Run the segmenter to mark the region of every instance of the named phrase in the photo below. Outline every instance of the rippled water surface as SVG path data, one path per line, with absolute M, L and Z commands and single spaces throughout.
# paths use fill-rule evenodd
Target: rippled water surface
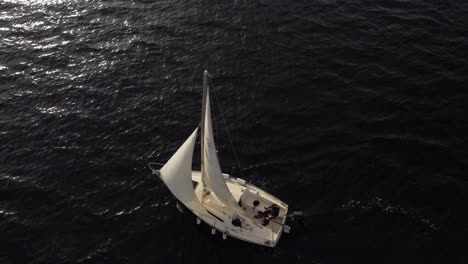
M 245 259 L 258 263 L 466 263 L 468 184 L 466 178 L 468 154 L 468 124 L 466 120 L 468 96 L 468 5 L 466 1 L 409 0 L 241 1 L 208 1 L 0 0 L 0 263 L 245 263 Z M 176 201 L 160 180 L 151 175 L 146 165 L 150 161 L 165 162 L 199 123 L 201 108 L 201 79 L 204 68 L 212 73 L 214 86 L 247 180 L 271 192 L 305 215 L 304 225 L 294 224 L 291 235 L 284 235 L 276 249 L 269 249 L 211 236 L 208 229 L 194 224 L 191 218 L 176 211 Z M 225 132 L 218 119 L 219 153 L 223 169 L 234 176 L 240 176 Z M 199 150 L 195 151 L 194 169 L 199 168 Z

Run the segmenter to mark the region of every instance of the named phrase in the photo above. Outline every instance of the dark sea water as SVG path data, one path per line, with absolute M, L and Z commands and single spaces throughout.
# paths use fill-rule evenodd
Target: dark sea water
M 220 1 L 142 0 L 138 1 L 70 0 L 0 0 L 0 263 L 378 263 L 467 263 L 468 207 L 468 2 L 464 0 L 384 0 Z M 275 250 L 211 236 L 207 227 L 197 226 L 191 218 L 176 209 L 176 201 L 164 185 L 146 166 L 149 161 L 165 162 L 194 129 L 200 120 L 202 71 L 209 71 L 246 179 L 277 196 L 290 205 L 291 211 L 303 211 L 305 216 L 304 224 L 294 223 L 291 235 L 284 235 Z M 224 172 L 240 176 L 225 130 L 218 119 L 219 155 Z M 194 169 L 199 168 L 199 150 L 195 151 Z

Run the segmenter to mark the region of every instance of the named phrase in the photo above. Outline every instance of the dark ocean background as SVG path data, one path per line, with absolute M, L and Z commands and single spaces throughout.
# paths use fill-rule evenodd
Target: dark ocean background
M 468 2 L 464 0 L 381 0 L 223 1 L 141 0 L 137 1 L 71 0 L 0 0 L 0 263 L 299 263 L 467 263 L 468 208 Z M 176 200 L 158 178 L 151 175 L 147 165 L 149 161 L 165 162 L 200 122 L 202 73 L 205 68 L 209 71 L 246 179 L 277 196 L 290 205 L 291 211 L 302 211 L 305 216 L 303 224 L 293 223 L 292 234 L 284 235 L 274 250 L 210 235 L 207 226 L 197 226 L 192 218 L 176 210 Z M 217 118 L 220 160 L 225 172 L 240 176 L 226 133 Z M 199 169 L 199 152 L 195 152 L 194 169 Z

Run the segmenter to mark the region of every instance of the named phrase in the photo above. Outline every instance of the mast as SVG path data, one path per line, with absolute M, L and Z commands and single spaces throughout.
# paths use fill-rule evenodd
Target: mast
M 205 70 L 203 74 L 203 87 L 202 108 L 202 112 L 200 128 L 201 128 L 201 178 L 203 190 L 206 186 L 206 184 L 204 180 L 204 173 L 205 175 L 204 168 L 204 157 L 205 145 L 204 141 L 205 127 L 206 105 L 206 101 L 208 90 L 208 77 L 209 75 L 207 70 Z

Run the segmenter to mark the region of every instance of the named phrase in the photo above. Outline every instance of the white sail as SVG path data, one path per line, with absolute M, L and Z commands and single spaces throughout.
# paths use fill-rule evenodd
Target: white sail
M 197 198 L 195 194 L 192 182 L 192 160 L 194 147 L 198 130 L 198 127 L 160 170 L 160 177 L 177 199 L 181 201 L 188 208 L 198 215 L 207 213 Z
M 215 193 L 218 198 L 222 203 L 226 205 L 238 207 L 238 205 L 228 188 L 225 180 L 222 174 L 215 147 L 214 142 L 211 118 L 210 101 L 210 97 L 207 91 L 206 102 L 205 119 L 203 141 L 204 139 L 204 148 L 203 152 L 204 158 L 204 165 L 202 173 L 202 177 L 204 181 L 205 186 L 205 190 L 210 191 Z

